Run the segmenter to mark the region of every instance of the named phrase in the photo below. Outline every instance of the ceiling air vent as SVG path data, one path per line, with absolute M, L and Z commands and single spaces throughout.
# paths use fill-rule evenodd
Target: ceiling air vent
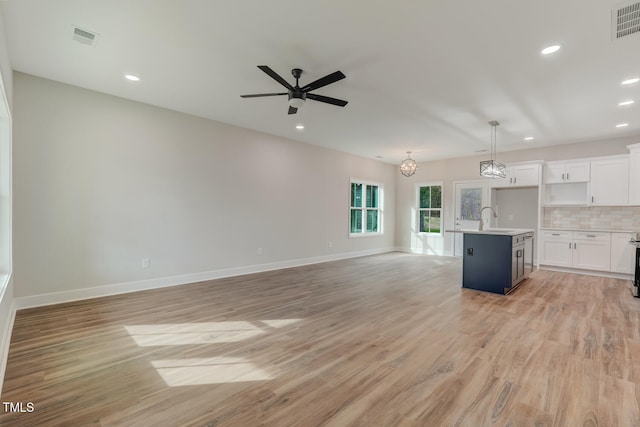
M 92 46 L 96 43 L 99 36 L 98 34 L 76 26 L 73 26 L 73 39 L 80 43 Z
M 615 40 L 640 32 L 640 4 L 639 0 L 634 2 L 629 2 L 621 4 L 612 9 L 612 38 Z

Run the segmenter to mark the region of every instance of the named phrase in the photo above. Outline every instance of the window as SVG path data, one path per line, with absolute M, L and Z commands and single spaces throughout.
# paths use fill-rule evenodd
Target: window
M 424 233 L 437 234 L 442 235 L 442 182 L 435 184 L 423 184 L 417 186 L 418 212 L 418 233 Z
M 357 181 L 351 181 L 350 202 L 350 236 L 378 234 L 382 234 L 382 199 L 383 189 L 380 184 Z

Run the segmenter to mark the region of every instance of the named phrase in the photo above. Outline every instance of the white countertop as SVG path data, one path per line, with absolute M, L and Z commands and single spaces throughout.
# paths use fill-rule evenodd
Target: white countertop
M 470 234 L 476 234 L 499 235 L 506 235 L 513 236 L 526 233 L 532 233 L 535 231 L 532 229 L 524 229 L 502 228 L 488 228 L 481 231 L 476 229 L 455 229 L 445 230 L 445 232 L 463 233 Z

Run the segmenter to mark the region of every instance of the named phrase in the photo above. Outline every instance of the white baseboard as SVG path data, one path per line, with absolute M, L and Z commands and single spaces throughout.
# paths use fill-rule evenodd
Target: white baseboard
M 262 264 L 173 276 L 123 283 L 59 292 L 28 296 L 15 298 L 15 310 L 44 306 L 93 298 L 146 290 L 180 285 L 223 278 L 314 264 L 391 252 L 395 252 L 395 247 L 363 251 L 342 253 Z
M 612 272 L 591 270 L 577 269 L 573 268 L 561 267 L 545 265 L 539 265 L 538 268 L 545 270 L 554 271 L 577 274 L 593 276 L 612 278 L 627 280 L 632 280 L 633 274 L 628 274 Z

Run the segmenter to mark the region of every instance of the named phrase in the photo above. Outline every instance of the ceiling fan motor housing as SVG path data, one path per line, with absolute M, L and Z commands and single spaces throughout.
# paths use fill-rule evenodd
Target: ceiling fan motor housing
M 290 106 L 296 108 L 300 108 L 305 103 L 306 99 L 306 93 L 296 88 L 296 90 L 288 92 L 288 102 Z

